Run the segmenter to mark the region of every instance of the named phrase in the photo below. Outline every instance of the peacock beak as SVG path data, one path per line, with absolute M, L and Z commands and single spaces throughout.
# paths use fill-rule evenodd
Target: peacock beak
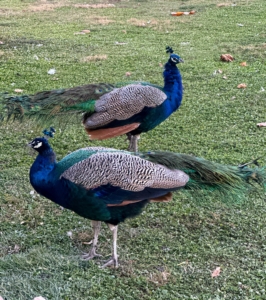
M 184 63 L 184 60 L 180 58 L 179 59 L 179 63 Z

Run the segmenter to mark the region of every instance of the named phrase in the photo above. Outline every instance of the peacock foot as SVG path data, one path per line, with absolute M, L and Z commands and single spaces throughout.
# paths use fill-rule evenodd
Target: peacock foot
M 86 261 L 89 260 L 93 259 L 95 257 L 101 257 L 102 255 L 96 253 L 96 249 L 93 247 L 90 251 L 89 253 L 85 253 L 82 255 L 82 259 Z
M 101 268 L 109 267 L 113 266 L 114 268 L 118 268 L 119 264 L 118 263 L 118 258 L 116 258 L 112 257 L 112 258 L 105 263 L 105 264 L 100 267 Z

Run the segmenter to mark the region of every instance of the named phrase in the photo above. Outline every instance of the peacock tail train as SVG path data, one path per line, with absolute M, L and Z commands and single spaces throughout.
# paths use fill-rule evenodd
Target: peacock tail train
M 217 195 L 220 201 L 227 204 L 240 202 L 248 196 L 249 192 L 256 190 L 256 188 L 259 184 L 263 189 L 266 189 L 266 172 L 265 167 L 258 168 L 260 167 L 251 168 L 247 166 L 234 166 L 221 164 L 197 157 L 185 154 L 158 151 L 142 153 L 140 155 L 141 157 L 155 163 L 161 164 L 170 169 L 178 169 L 186 173 L 190 178 L 183 190 L 188 196 L 199 202 L 204 201 L 211 195 Z
M 128 81 L 126 82 L 120 82 L 115 84 L 101 83 L 90 84 L 63 89 L 58 89 L 47 91 L 42 91 L 32 95 L 11 95 L 7 93 L 0 93 L 0 122 L 7 121 L 17 120 L 21 121 L 25 119 L 33 119 L 41 125 L 51 125 L 51 122 L 58 122 L 60 123 L 71 122 L 71 117 L 78 117 L 80 121 L 80 115 L 83 113 L 90 113 L 94 112 L 95 101 L 99 99 L 103 95 L 112 91 L 116 88 L 120 88 L 130 84 L 139 84 L 145 86 L 149 85 L 162 90 L 162 87 L 145 82 L 140 82 Z

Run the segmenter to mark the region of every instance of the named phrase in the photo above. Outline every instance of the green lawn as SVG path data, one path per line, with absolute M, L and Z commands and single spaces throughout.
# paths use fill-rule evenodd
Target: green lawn
M 100 82 L 114 83 L 129 80 L 143 80 L 162 85 L 162 64 L 168 59 L 164 48 L 169 45 L 186 61 L 180 67 L 184 85 L 183 105 L 169 119 L 152 131 L 142 135 L 139 145 L 140 150 L 159 149 L 197 155 L 220 163 L 237 165 L 259 157 L 261 165 L 266 165 L 265 145 L 266 129 L 256 127 L 256 123 L 266 121 L 266 0 L 219 0 L 150 0 L 68 1 L 0 0 L 0 91 L 16 94 L 13 90 L 19 89 L 28 94 L 43 90 Z M 34 159 L 25 145 L 35 137 L 41 135 L 41 130 L 32 123 L 4 123 L 0 128 L 0 295 L 6 300 L 30 300 L 40 295 L 47 300 L 98 299 L 174 299 L 231 299 L 249 300 L 266 298 L 266 220 L 265 195 L 262 191 L 249 195 L 245 203 L 226 206 L 220 203 L 218 198 L 210 196 L 209 202 L 201 204 L 182 193 L 176 194 L 172 203 L 149 205 L 143 214 L 122 224 L 118 232 L 119 269 L 100 269 L 99 265 L 110 255 L 111 232 L 104 226 L 99 241 L 99 248 L 104 258 L 84 263 L 79 256 L 91 246 L 85 243 L 92 239 L 90 222 L 31 192 L 28 176 L 29 169 Z M 89 145 L 98 145 L 126 149 L 125 136 L 101 142 L 89 141 L 81 124 L 57 127 L 57 134 L 51 142 L 59 160 L 71 151 Z M 196 10 L 192 16 L 171 17 L 169 12 Z M 220 62 L 220 54 L 229 53 L 236 59 L 230 63 Z M 221 267 L 220 277 L 212 278 L 211 274 L 216 267 Z M 99 3 L 110 4 L 103 8 L 88 7 Z M 247 89 L 237 89 L 239 83 L 246 83 Z M 52 68 L 56 69 L 54 76 L 46 73 Z M 76 34 L 86 29 L 91 31 L 87 34 Z M 239 66 L 245 60 L 247 67 Z M 217 6 L 223 2 L 226 6 Z

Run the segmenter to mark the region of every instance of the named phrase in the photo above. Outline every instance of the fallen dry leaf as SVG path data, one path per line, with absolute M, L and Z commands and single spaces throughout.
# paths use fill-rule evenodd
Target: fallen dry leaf
M 89 245 L 93 243 L 93 240 L 92 240 L 88 242 L 82 242 L 82 244 L 87 245 Z
M 231 6 L 231 4 L 229 3 L 220 3 L 216 5 L 219 7 Z
M 127 77 L 131 76 L 131 73 L 130 72 L 126 72 L 125 74 Z
M 79 32 L 73 33 L 76 35 L 80 34 L 83 35 L 88 34 L 92 31 L 85 29 L 83 30 L 82 30 Z
M 212 275 L 211 273 L 212 278 L 219 276 L 221 271 L 220 267 L 217 267 L 212 273 Z
M 257 123 L 257 126 L 260 127 L 266 127 L 266 122 L 261 122 L 263 123 Z
M 21 89 L 15 89 L 14 92 L 18 93 L 22 93 L 24 91 Z
M 240 88 L 238 89 L 242 88 L 246 88 L 248 86 L 244 83 L 242 83 L 238 85 L 237 88 Z
M 240 66 L 247 66 L 247 63 L 246 62 L 242 62 L 241 61 Z
M 231 62 L 235 59 L 234 58 L 232 55 L 228 54 L 222 54 L 220 57 L 221 60 L 227 62 Z
M 226 80 L 227 78 L 226 74 L 225 76 L 221 77 Z
M 224 72 L 220 69 L 218 69 L 217 72 L 221 74 Z

